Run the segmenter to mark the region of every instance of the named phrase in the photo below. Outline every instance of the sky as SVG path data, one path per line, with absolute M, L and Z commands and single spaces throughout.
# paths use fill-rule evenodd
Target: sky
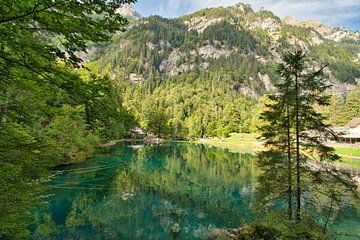
M 290 16 L 298 20 L 318 20 L 327 25 L 335 27 L 344 27 L 351 30 L 360 32 L 360 0 L 239 0 L 158 0 L 139 0 L 135 5 L 135 10 L 143 16 L 158 15 L 165 17 L 172 18 L 188 14 L 207 7 L 231 6 L 239 2 L 251 4 L 252 8 L 257 11 L 262 7 L 273 12 L 276 15 L 280 17 Z

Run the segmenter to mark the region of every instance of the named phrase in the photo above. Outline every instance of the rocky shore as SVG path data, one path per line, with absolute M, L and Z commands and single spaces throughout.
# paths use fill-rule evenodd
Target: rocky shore
M 106 143 L 100 145 L 100 147 L 110 147 L 115 145 L 119 143 L 123 143 L 127 142 L 131 143 L 132 142 L 142 142 L 152 144 L 159 144 L 163 142 L 164 140 L 161 138 L 153 136 L 147 136 L 145 137 L 140 139 L 134 138 L 124 139 L 116 140 L 112 140 Z

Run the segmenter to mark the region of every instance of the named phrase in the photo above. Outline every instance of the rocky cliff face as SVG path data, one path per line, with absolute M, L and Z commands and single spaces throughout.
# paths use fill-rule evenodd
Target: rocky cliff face
M 315 21 L 298 21 L 290 17 L 281 19 L 268 11 L 254 12 L 248 4 L 238 4 L 232 7 L 207 9 L 176 19 L 166 19 L 158 17 L 141 18 L 130 5 L 126 5 L 117 12 L 137 20 L 137 23 L 123 35 L 115 37 L 114 41 L 100 50 L 94 57 L 100 68 L 111 68 L 114 78 L 125 75 L 132 83 L 143 83 L 157 75 L 164 82 L 167 78 L 188 75 L 194 72 L 221 72 L 229 78 L 227 82 L 235 82 L 236 88 L 240 93 L 257 97 L 265 92 L 270 91 L 277 80 L 274 76 L 273 64 L 281 61 L 281 53 L 291 48 L 301 48 L 309 54 L 315 68 L 327 64 L 327 77 L 339 92 L 345 92 L 352 88 L 360 79 L 360 34 L 341 28 L 332 28 Z M 230 72 L 221 71 L 228 68 Z
M 116 11 L 116 12 L 127 18 L 134 20 L 139 20 L 143 17 L 138 13 L 137 13 L 133 7 L 133 5 L 129 4 L 125 4 L 120 8 Z
M 332 28 L 323 24 L 318 21 L 315 20 L 301 21 L 296 20 L 291 17 L 288 16 L 282 19 L 282 24 L 300 27 L 307 28 L 311 29 L 316 32 L 319 33 L 320 37 L 333 41 L 338 42 L 340 42 L 344 40 L 349 39 L 356 41 L 360 41 L 360 34 L 357 32 L 353 32 L 348 30 L 344 28 Z M 319 41 L 314 43 L 322 43 L 322 41 Z

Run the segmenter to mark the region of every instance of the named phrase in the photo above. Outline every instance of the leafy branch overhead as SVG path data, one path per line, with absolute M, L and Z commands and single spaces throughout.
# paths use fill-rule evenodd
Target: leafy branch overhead
M 37 203 L 36 194 L 41 191 L 38 179 L 46 178 L 53 167 L 83 161 L 92 154 L 101 141 L 105 141 L 109 138 L 120 138 L 133 126 L 133 117 L 122 107 L 120 98 L 116 93 L 108 77 L 89 73 L 81 75 L 82 72 L 90 72 L 89 68 L 79 70 L 82 64 L 78 54 L 92 44 L 110 40 L 118 31 L 124 31 L 128 21 L 115 11 L 123 4 L 135 2 L 131 0 L 113 0 L 109 1 L 91 0 L 28 0 L 24 1 L 4 0 L 0 4 L 0 151 L 1 186 L 0 191 L 0 226 L 0 239 L 22 239 L 30 237 L 28 223 L 32 220 L 28 209 Z

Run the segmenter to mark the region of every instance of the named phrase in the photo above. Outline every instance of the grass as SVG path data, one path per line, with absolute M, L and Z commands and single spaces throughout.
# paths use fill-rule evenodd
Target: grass
M 360 157 L 360 148 L 341 147 L 334 147 L 335 149 L 335 153 L 341 155 L 351 156 L 356 157 Z
M 336 164 L 340 166 L 347 167 L 353 169 L 355 169 L 360 170 L 360 148 L 350 147 L 342 147 L 336 146 L 335 148 L 334 146 L 335 152 L 335 153 L 340 155 L 342 157 L 341 161 L 337 162 Z
M 200 143 L 219 147 L 227 148 L 234 151 L 239 152 L 247 152 L 253 153 L 262 148 L 261 143 L 256 137 L 255 134 L 237 133 L 231 133 L 229 137 L 225 138 L 215 138 L 201 139 L 196 141 L 196 143 Z
M 360 160 L 348 158 L 346 157 L 342 157 L 341 161 L 334 163 L 340 166 L 346 167 L 354 169 L 360 170 Z
M 247 153 L 254 153 L 262 149 L 262 142 L 257 139 L 255 134 L 236 133 L 232 133 L 229 137 L 225 138 L 216 138 L 202 139 L 195 141 L 198 143 L 220 147 L 226 148 L 236 152 Z M 354 159 L 360 157 L 360 148 L 335 146 L 335 153 L 342 155 L 342 160 L 336 163 L 337 165 L 349 168 L 354 169 L 360 170 L 360 159 Z M 350 158 L 354 156 L 355 158 Z

